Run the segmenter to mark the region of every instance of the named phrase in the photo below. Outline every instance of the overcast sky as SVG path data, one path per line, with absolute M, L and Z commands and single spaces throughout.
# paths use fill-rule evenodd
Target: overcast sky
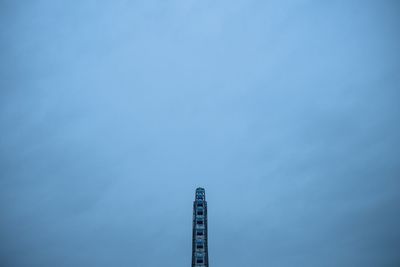
M 186 267 L 191 263 L 192 204 L 196 186 L 205 187 L 209 210 L 209 255 L 211 267 L 400 267 L 400 32 L 400 5 L 398 1 L 355 1 L 157 0 L 135 1 L 22 1 L 0 0 L 0 267 L 151 267 L 155 266 Z

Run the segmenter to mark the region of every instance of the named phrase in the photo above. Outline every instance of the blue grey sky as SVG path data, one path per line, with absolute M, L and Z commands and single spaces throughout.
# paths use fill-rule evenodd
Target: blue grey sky
M 191 226 L 194 191 L 197 186 L 205 187 L 209 208 L 209 242 L 210 264 L 214 267 L 294 267 L 400 267 L 400 104 L 400 22 L 400 3 L 396 1 L 272 1 L 236 0 L 61 1 L 57 0 L 29 1 L 1 0 L 0 8 L 0 267 L 111 267 L 189 266 L 191 262 Z

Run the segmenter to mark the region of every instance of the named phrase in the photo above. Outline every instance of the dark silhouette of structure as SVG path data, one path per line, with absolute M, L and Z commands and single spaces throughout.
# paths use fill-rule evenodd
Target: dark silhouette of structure
M 195 200 L 193 206 L 193 227 L 192 250 L 192 267 L 209 267 L 208 256 L 208 234 L 207 211 L 207 203 L 205 199 L 205 192 L 204 188 L 196 188 Z

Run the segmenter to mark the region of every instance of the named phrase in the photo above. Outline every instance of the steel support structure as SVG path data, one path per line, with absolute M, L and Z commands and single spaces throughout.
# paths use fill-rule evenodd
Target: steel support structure
M 207 203 L 205 197 L 205 192 L 204 188 L 197 188 L 195 195 L 195 200 L 193 204 L 193 218 L 192 257 L 192 267 L 209 267 L 208 254 L 208 233 L 207 210 Z

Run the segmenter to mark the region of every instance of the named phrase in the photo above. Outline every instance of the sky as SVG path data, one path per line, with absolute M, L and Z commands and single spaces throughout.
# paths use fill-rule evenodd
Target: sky
M 22 1 L 0 0 L 0 267 L 110 267 L 191 266 L 192 205 L 196 186 L 205 187 L 208 207 L 210 265 L 214 267 L 256 266 L 293 267 L 400 267 L 400 75 L 400 3 L 396 1 L 313 1 L 224 0 L 70 1 L 52 0 Z

